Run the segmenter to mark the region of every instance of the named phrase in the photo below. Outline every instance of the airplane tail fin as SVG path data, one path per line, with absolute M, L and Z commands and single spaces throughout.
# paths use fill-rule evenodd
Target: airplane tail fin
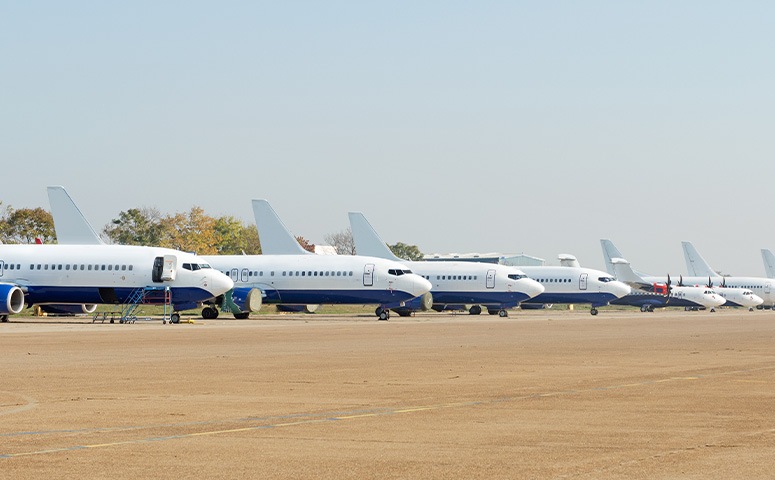
M 631 285 L 635 284 L 640 285 L 649 283 L 636 272 L 632 269 L 630 264 L 626 259 L 615 257 L 611 259 L 611 265 L 614 272 L 613 274 L 618 281 L 621 281 Z
M 765 271 L 767 278 L 775 278 L 775 256 L 770 250 L 766 249 L 761 250 L 765 268 Z
M 618 258 L 622 260 L 623 256 L 610 240 L 606 239 L 601 239 L 600 241 L 601 243 L 603 254 L 606 270 L 608 273 L 615 276 L 615 270 L 611 259 Z
M 682 245 L 684 253 L 687 269 L 690 276 L 706 277 L 716 277 L 718 275 L 699 253 L 690 242 L 682 242 Z
M 64 188 L 60 186 L 49 186 L 47 188 L 52 215 L 54 222 L 57 244 L 88 245 L 99 245 L 104 243 L 100 238 L 93 228 Z
M 349 212 L 349 218 L 355 246 L 356 254 L 361 255 L 370 256 L 392 260 L 396 260 L 401 261 L 392 252 L 384 241 L 380 237 L 362 213 L 358 212 Z
M 261 199 L 254 199 L 252 202 L 255 220 L 258 232 L 262 253 L 270 255 L 296 255 L 313 254 L 306 250 L 301 246 L 282 221 L 271 206 L 268 201 Z

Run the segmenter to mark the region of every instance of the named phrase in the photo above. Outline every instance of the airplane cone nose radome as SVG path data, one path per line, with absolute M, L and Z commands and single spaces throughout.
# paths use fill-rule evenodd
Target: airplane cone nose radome
M 520 281 L 524 283 L 524 292 L 531 298 L 535 297 L 535 296 L 539 295 L 545 291 L 545 286 L 538 282 L 534 280 L 530 279 L 523 279 Z M 520 285 L 521 288 L 523 285 Z
M 605 284 L 610 288 L 610 292 L 618 298 L 620 298 L 631 293 L 631 287 L 626 284 L 622 282 L 616 281 Z
M 208 289 L 214 296 L 218 296 L 230 290 L 234 287 L 234 283 L 231 278 L 216 270 L 215 269 L 210 277 Z
M 411 293 L 417 297 L 421 296 L 430 291 L 432 287 L 431 282 L 424 278 L 418 275 L 415 275 L 416 278 L 414 279 L 412 292 Z

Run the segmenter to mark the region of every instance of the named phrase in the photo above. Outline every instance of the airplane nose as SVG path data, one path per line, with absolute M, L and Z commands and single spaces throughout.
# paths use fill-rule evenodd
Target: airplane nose
M 432 286 L 431 282 L 424 278 L 418 275 L 413 275 L 416 277 L 413 282 L 412 294 L 418 297 L 423 295 L 431 290 Z
M 523 289 L 525 294 L 532 298 L 544 292 L 546 288 L 542 284 L 532 279 L 526 278 L 525 279 L 521 279 L 519 285 L 520 289 Z
M 607 284 L 610 288 L 610 292 L 618 298 L 620 298 L 631 293 L 631 288 L 627 284 L 618 281 L 614 281 Z
M 726 299 L 722 297 L 719 295 L 713 294 L 715 295 L 709 295 L 712 300 L 712 301 L 716 306 L 720 306 L 726 303 Z
M 757 295 L 752 295 L 751 297 L 751 301 L 752 301 L 754 305 L 760 305 L 764 303 L 764 300 L 760 297 Z
M 234 283 L 231 278 L 216 270 L 212 270 L 214 271 L 210 275 L 210 284 L 208 289 L 214 296 L 218 296 L 230 290 L 234 287 Z

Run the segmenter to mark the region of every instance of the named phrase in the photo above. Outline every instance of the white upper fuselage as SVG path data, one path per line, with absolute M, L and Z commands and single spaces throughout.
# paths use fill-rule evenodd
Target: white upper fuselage
M 457 305 L 466 304 L 497 305 L 503 307 L 512 307 L 543 292 L 544 288 L 541 284 L 527 277 L 524 272 L 514 267 L 496 264 L 472 262 L 418 261 L 406 261 L 407 265 L 415 272 L 430 281 L 432 285 L 433 303 L 437 305 Z
M 203 256 L 213 267 L 229 275 L 234 280 L 235 288 L 258 288 L 264 293 L 266 302 L 288 304 L 376 304 L 380 305 L 399 304 L 426 293 L 432 288 L 428 281 L 413 273 L 407 273 L 410 269 L 402 263 L 365 256 L 325 255 L 223 255 L 219 256 Z
M 0 245 L 0 283 L 17 285 L 25 291 L 27 304 L 80 304 L 113 303 L 121 300 L 135 289 L 142 287 L 170 287 L 173 304 L 197 303 L 222 294 L 232 287 L 232 281 L 221 273 L 210 268 L 202 258 L 191 254 L 164 248 L 111 245 Z M 160 266 L 159 271 L 166 280 L 154 281 L 154 265 L 156 261 Z M 183 264 L 195 264 L 201 267 L 196 270 L 183 268 Z
M 605 305 L 615 299 L 630 293 L 630 287 L 622 282 L 616 281 L 612 275 L 602 271 L 581 267 L 551 266 L 520 266 L 519 268 L 531 278 L 539 282 L 545 287 L 545 291 L 527 302 L 533 304 L 541 303 L 548 304 L 574 304 L 589 303 L 595 306 Z

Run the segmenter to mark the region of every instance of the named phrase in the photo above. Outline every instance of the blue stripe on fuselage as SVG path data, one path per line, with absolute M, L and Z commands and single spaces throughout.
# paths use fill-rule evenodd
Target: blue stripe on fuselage
M 611 293 L 599 292 L 569 292 L 565 293 L 559 292 L 545 292 L 522 303 L 531 304 L 591 304 L 594 306 L 604 306 L 616 299 L 617 297 Z
M 86 304 L 101 304 L 106 302 L 100 295 L 98 287 L 72 287 L 50 286 L 29 286 L 25 300 L 28 304 L 47 303 Z M 213 294 L 202 288 L 192 287 L 170 287 L 172 304 L 197 303 L 213 298 Z M 118 302 L 125 302 L 136 288 L 113 288 Z M 146 303 L 164 303 L 162 292 L 157 300 L 154 295 L 152 300 Z

